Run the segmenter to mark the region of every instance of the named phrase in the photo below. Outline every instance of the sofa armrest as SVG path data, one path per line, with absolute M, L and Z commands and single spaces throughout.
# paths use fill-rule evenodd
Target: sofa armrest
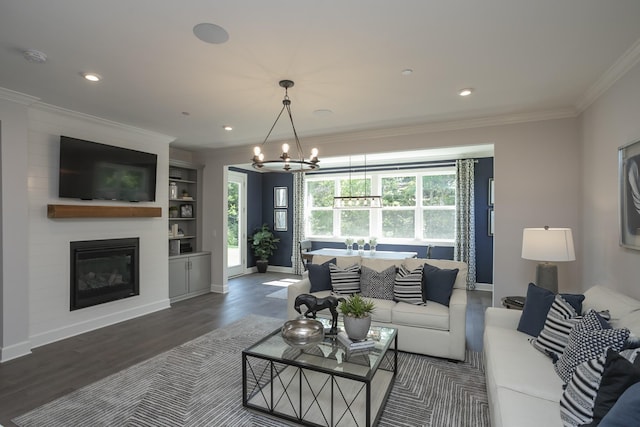
M 498 327 L 516 330 L 522 313 L 523 312 L 519 310 L 494 307 L 488 307 L 485 312 L 485 326 L 489 326 Z
M 300 314 L 294 309 L 295 300 L 299 295 L 310 292 L 311 286 L 310 282 L 308 278 L 304 278 L 299 281 L 288 286 L 287 290 L 287 319 L 296 319 Z
M 460 360 L 465 360 L 466 338 L 466 322 L 467 300 L 467 291 L 463 289 L 454 288 L 450 300 L 449 306 L 450 338 L 449 342 L 450 348 L 450 354 L 452 358 Z

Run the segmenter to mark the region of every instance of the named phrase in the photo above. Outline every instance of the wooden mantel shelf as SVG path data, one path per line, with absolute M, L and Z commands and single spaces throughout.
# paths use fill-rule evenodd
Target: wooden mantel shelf
M 136 218 L 141 218 L 162 217 L 161 207 L 118 206 L 79 205 L 69 205 L 49 204 L 47 207 L 47 214 L 48 218 Z

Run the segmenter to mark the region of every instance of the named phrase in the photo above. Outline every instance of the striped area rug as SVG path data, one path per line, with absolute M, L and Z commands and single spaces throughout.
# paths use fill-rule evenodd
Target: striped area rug
M 277 427 L 290 425 L 242 408 L 241 351 L 282 324 L 281 320 L 251 315 L 226 327 L 219 329 L 58 399 L 12 420 L 19 427 L 92 426 L 170 427 L 186 426 L 240 426 Z M 489 426 L 488 408 L 481 353 L 468 352 L 465 363 L 456 363 L 434 358 L 404 353 L 399 353 L 399 373 L 379 424 L 386 427 L 457 426 Z

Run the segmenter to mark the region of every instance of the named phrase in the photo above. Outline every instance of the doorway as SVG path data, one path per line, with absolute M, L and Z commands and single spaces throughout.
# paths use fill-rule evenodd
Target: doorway
M 229 171 L 227 185 L 228 189 L 227 214 L 227 273 L 228 277 L 234 277 L 244 274 L 246 269 L 247 240 L 246 227 L 246 195 L 247 181 L 246 174 L 233 171 Z

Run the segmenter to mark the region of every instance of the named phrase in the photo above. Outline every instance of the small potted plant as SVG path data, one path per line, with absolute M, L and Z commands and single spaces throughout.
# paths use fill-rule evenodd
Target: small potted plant
M 276 242 L 277 243 L 281 240 L 275 237 L 267 224 L 263 224 L 261 227 L 256 229 L 249 241 L 253 250 L 254 255 L 257 259 L 256 264 L 259 273 L 263 273 L 267 272 L 268 260 L 277 248 Z
M 351 254 L 352 252 L 354 240 L 353 238 L 347 238 L 346 240 L 345 238 L 345 242 L 347 253 L 347 254 Z
M 339 308 L 343 315 L 344 327 L 349 338 L 355 341 L 366 339 L 371 323 L 371 314 L 375 309 L 375 303 L 368 299 L 363 298 L 358 294 L 354 294 L 340 302 Z
M 377 242 L 377 238 L 375 237 L 370 237 L 369 242 L 370 252 L 372 255 L 375 254 L 376 250 Z

